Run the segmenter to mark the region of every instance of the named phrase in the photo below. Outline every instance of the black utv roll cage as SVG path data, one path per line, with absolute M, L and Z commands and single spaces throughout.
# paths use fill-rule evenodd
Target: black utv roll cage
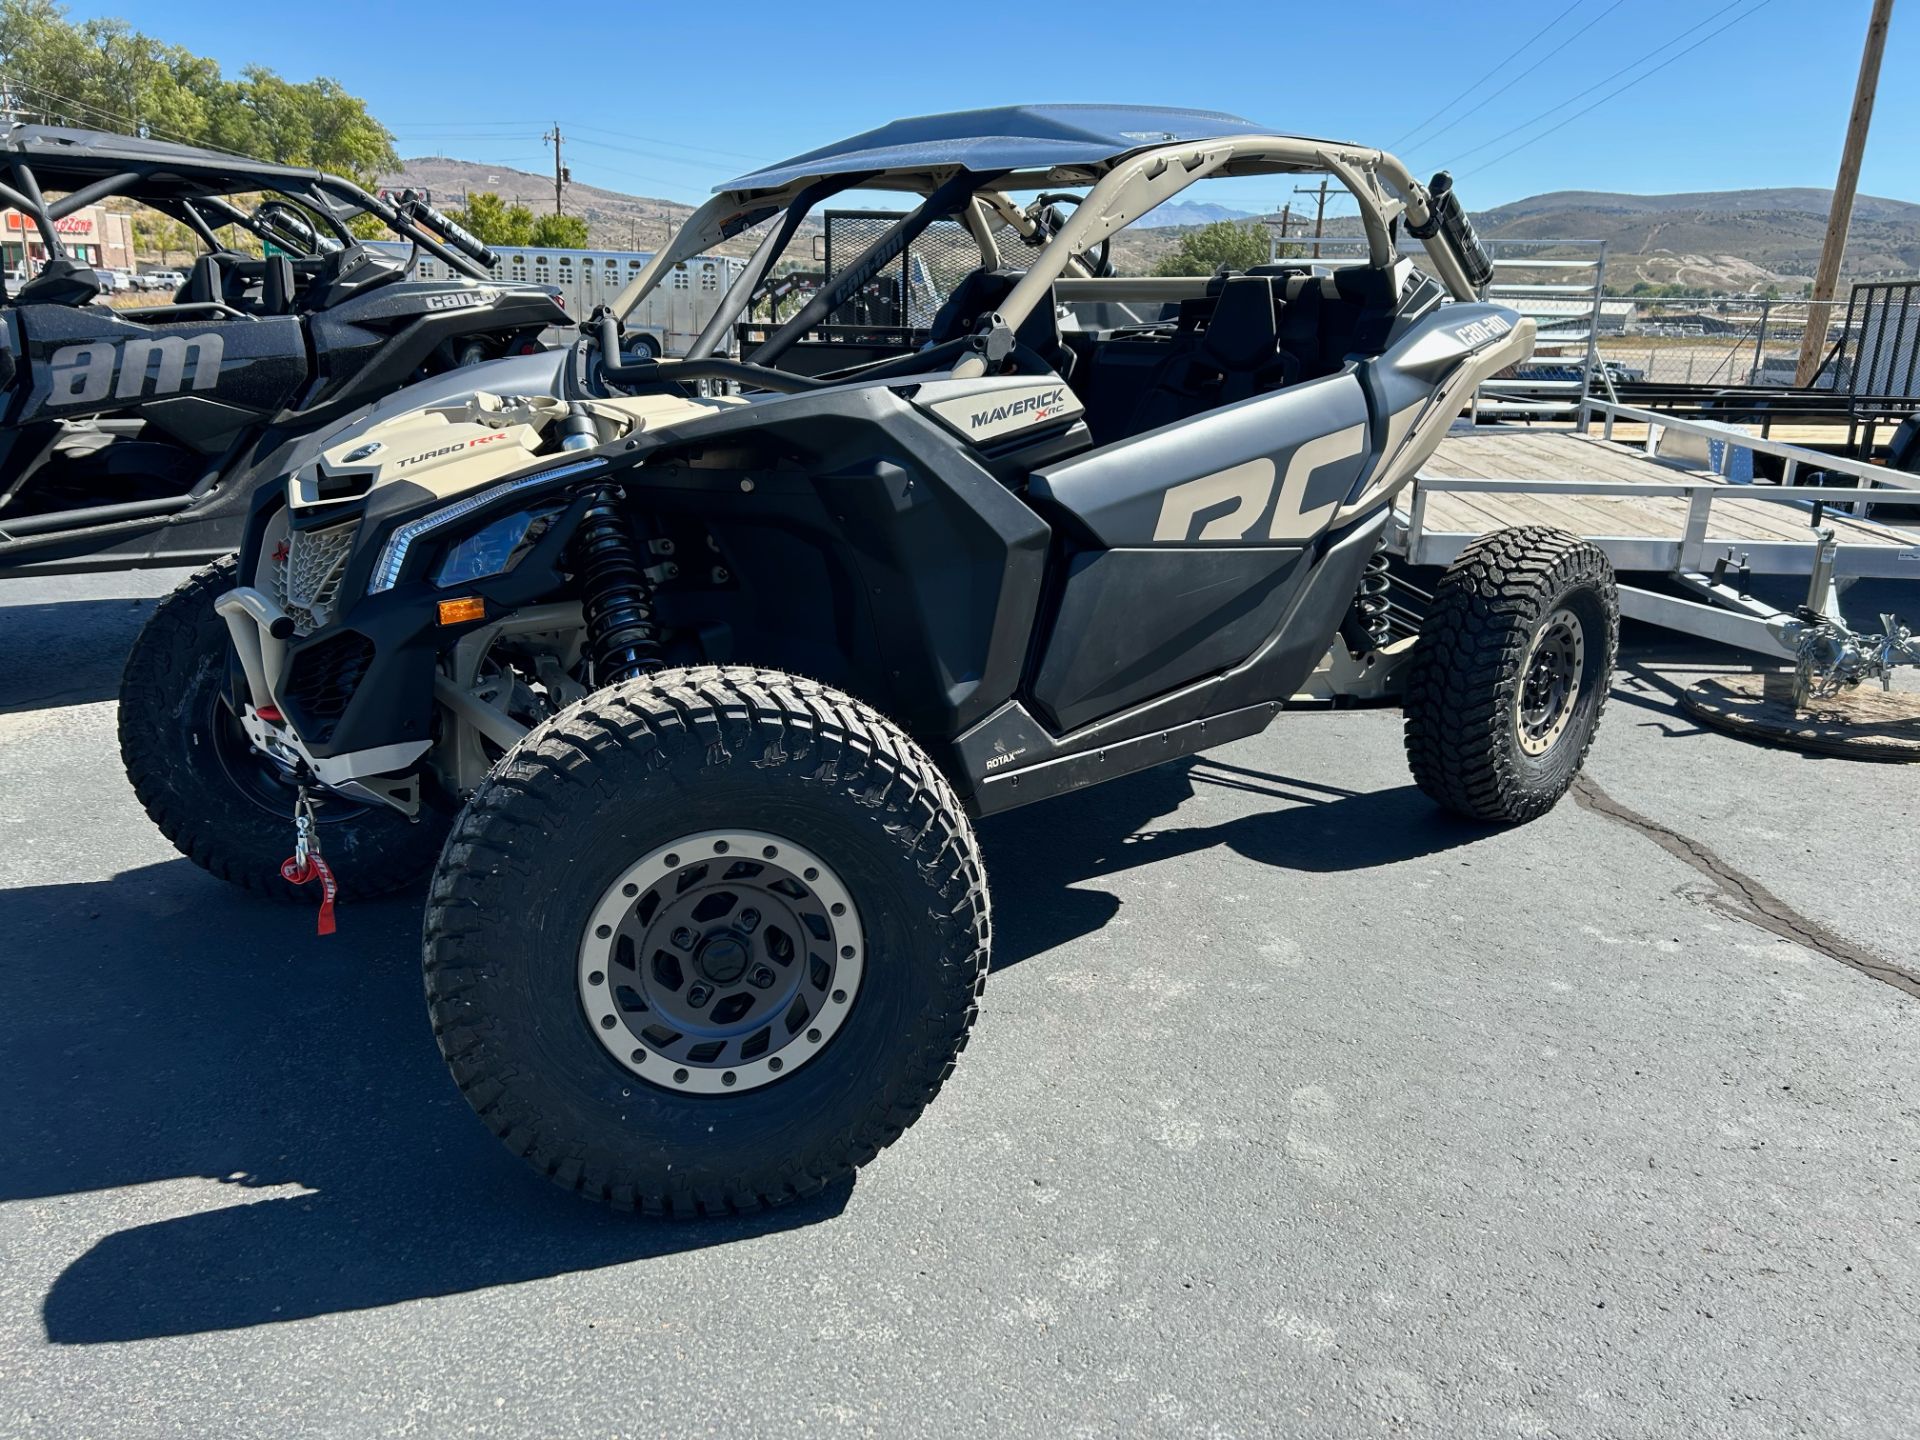
M 57 222 L 109 197 L 128 196 L 186 225 L 213 252 L 225 249 L 215 232 L 236 225 L 268 244 L 288 249 L 340 249 L 356 243 L 348 222 L 364 213 L 468 278 L 486 280 L 495 257 L 484 245 L 410 191 L 392 204 L 346 179 L 319 170 L 273 164 L 169 142 L 54 126 L 15 125 L 0 137 L 0 201 L 32 219 L 49 262 L 70 261 Z M 232 203 L 230 196 L 264 191 L 290 202 L 248 213 Z

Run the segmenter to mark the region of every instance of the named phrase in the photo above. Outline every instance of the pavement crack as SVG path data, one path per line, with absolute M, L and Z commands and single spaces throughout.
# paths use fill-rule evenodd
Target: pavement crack
M 1893 987 L 1914 998 L 1920 998 L 1920 973 L 1865 949 L 1796 910 L 1755 879 L 1734 867 L 1709 847 L 1615 800 L 1587 775 L 1578 776 L 1571 790 L 1577 803 L 1586 810 L 1637 831 L 1711 881 L 1724 910 L 1742 920 L 1834 960 Z

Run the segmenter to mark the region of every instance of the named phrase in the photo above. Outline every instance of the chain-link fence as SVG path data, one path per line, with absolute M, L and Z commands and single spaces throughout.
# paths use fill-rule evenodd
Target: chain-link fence
M 828 324 L 923 330 L 930 326 L 937 311 L 961 280 L 982 264 L 979 243 L 961 221 L 950 218 L 933 221 L 828 319 Z M 903 217 L 899 211 L 836 210 L 825 212 L 823 252 L 826 278 L 829 283 Z M 1001 221 L 994 230 L 1003 268 L 1024 268 L 1031 253 L 1011 228 Z
M 1846 301 L 1819 302 L 1753 297 L 1670 296 L 1652 297 L 1623 296 L 1603 299 L 1597 325 L 1597 352 L 1615 382 L 1707 387 L 1794 386 L 1803 336 L 1809 326 L 1830 320 L 1828 338 L 1819 351 L 1825 363 L 1813 387 L 1849 393 L 1852 377 L 1847 344 L 1830 358 L 1835 342 L 1850 334 L 1844 322 Z

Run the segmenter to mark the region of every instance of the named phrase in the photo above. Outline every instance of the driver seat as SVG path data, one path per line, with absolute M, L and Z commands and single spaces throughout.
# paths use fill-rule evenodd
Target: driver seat
M 1021 270 L 980 268 L 969 273 L 953 290 L 932 319 L 926 348 L 973 335 L 980 320 L 998 309 L 1026 273 Z M 1051 288 L 1048 295 L 1016 329 L 1015 340 L 1041 357 L 1063 379 L 1070 377 L 1076 356 L 1062 341 Z

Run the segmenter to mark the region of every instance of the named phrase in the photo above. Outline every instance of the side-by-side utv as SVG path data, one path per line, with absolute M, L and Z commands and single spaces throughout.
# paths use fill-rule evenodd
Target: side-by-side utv
M 311 879 L 362 895 L 432 875 L 425 930 L 426 983 L 436 1034 L 460 1088 L 499 1137 L 559 1184 L 621 1207 L 684 1213 L 750 1208 L 810 1193 L 873 1157 L 922 1112 L 963 1048 L 989 964 L 988 880 L 971 821 L 1253 734 L 1272 722 L 1331 650 L 1335 677 L 1369 675 L 1389 640 L 1361 600 L 1395 502 L 1482 379 L 1529 356 L 1533 323 L 1479 297 L 1490 268 L 1445 178 L 1422 186 L 1389 154 L 1191 110 L 1021 107 L 901 121 L 734 181 L 693 216 L 537 394 L 481 366 L 466 386 L 318 441 L 256 498 L 239 556 L 198 574 L 158 609 L 129 660 L 120 711 L 125 762 L 146 809 L 179 848 L 215 874 L 273 895 Z M 1573 780 L 1595 731 L 1615 650 L 1618 608 L 1604 556 L 1559 532 L 1518 529 L 1484 537 L 1440 579 L 1403 675 L 1407 754 L 1418 783 L 1442 805 L 1485 822 L 1524 822 L 1551 807 Z M 1204 177 L 1330 172 L 1358 202 L 1370 258 L 1350 267 L 1291 261 L 1187 280 L 1101 274 L 1112 234 Z M 817 328 L 931 224 L 959 222 L 979 243 L 978 265 L 947 294 L 922 347 L 827 373 L 786 363 Z M 811 209 L 849 190 L 895 190 L 918 200 L 742 361 L 722 355 L 730 331 Z M 623 361 L 617 319 L 684 259 L 757 226 L 764 235 L 738 284 L 685 359 Z M 1070 191 L 1079 203 L 1040 227 L 1018 197 Z M 1397 254 L 1401 228 L 1425 243 L 1425 269 Z
M 203 563 L 233 550 L 241 532 L 255 482 L 284 475 L 291 445 L 351 419 L 394 391 L 478 362 L 522 354 L 523 383 L 550 385 L 557 355 L 540 353 L 547 329 L 572 323 L 547 288 L 491 282 L 491 252 L 416 196 L 392 204 L 339 177 L 145 138 L 35 125 L 0 130 L 0 204 L 12 207 L 43 256 L 12 295 L 0 285 L 0 573 Z M 66 230 L 89 206 L 135 201 L 183 225 L 204 247 L 168 303 L 109 305 L 106 280 L 87 258 L 70 255 Z M 363 219 L 449 266 L 450 276 L 429 282 L 410 274 L 408 260 L 361 244 L 352 223 Z

